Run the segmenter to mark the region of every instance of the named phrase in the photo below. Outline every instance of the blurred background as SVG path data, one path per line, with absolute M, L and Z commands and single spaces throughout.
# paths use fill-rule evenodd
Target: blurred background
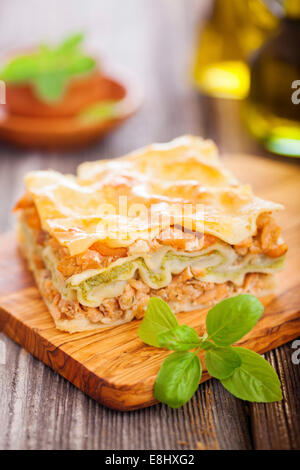
M 43 168 L 53 168 L 59 171 L 72 172 L 81 161 L 119 156 L 147 144 L 157 141 L 167 141 L 181 134 L 191 133 L 214 139 L 222 153 L 252 154 L 270 156 L 275 154 L 300 156 L 300 109 L 297 79 L 300 80 L 300 0 L 84 0 L 54 0 L 50 3 L 43 0 L 0 0 L 0 56 L 3 60 L 10 52 L 33 48 L 41 43 L 57 43 L 70 34 L 80 32 L 85 33 L 84 48 L 99 59 L 100 69 L 107 66 L 128 72 L 143 89 L 143 103 L 138 112 L 118 129 L 84 148 L 66 153 L 58 150 L 47 151 L 37 148 L 21 149 L 5 143 L 0 138 L 0 199 L 6 203 L 0 203 L 0 231 L 6 230 L 14 223 L 9 209 L 23 190 L 22 181 L 25 171 Z M 292 103 L 292 93 L 296 99 Z

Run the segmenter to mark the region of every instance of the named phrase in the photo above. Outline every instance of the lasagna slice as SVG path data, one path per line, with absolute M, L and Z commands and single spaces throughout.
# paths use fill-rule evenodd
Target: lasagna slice
M 287 247 L 280 236 L 280 230 L 271 213 L 284 209 L 281 205 L 260 199 L 254 195 L 249 185 L 241 185 L 221 163 L 214 143 L 190 136 L 183 136 L 167 144 L 155 144 L 121 158 L 85 163 L 78 167 L 77 176 L 63 175 L 53 171 L 37 171 L 26 174 L 26 194 L 17 204 L 20 246 L 34 275 L 38 287 L 58 328 L 70 332 L 81 331 L 119 324 L 143 317 L 148 300 L 152 296 L 160 297 L 168 303 L 175 313 L 210 306 L 224 298 L 243 292 L 248 292 L 261 296 L 273 289 L 273 274 L 282 268 Z

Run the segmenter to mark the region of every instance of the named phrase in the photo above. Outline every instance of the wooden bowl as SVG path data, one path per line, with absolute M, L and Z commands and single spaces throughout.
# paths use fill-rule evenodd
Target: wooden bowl
M 122 90 L 117 88 L 113 91 L 111 87 L 115 87 L 115 83 L 101 75 L 98 72 L 81 78 L 74 79 L 70 82 L 63 97 L 58 103 L 48 104 L 40 100 L 35 93 L 33 88 L 30 84 L 22 85 L 6 84 L 6 109 L 9 114 L 32 117 L 69 117 L 74 116 L 91 103 L 109 98 L 112 94 L 119 95 L 122 99 Z
M 18 146 L 30 148 L 38 148 L 52 150 L 79 148 L 92 142 L 111 131 L 135 113 L 142 103 L 142 95 L 139 85 L 132 79 L 123 74 L 107 74 L 97 75 L 85 80 L 74 82 L 62 102 L 54 106 L 45 105 L 39 101 L 28 87 L 9 87 L 9 105 L 3 107 L 0 119 L 0 139 Z M 106 120 L 94 121 L 83 120 L 78 118 L 78 110 L 83 111 L 84 105 L 103 100 L 119 100 L 117 117 Z M 89 89 L 90 82 L 90 93 L 85 92 Z

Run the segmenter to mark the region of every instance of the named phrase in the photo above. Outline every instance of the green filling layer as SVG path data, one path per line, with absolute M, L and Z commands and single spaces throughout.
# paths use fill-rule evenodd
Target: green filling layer
M 187 266 L 197 267 L 204 272 L 199 278 L 203 281 L 221 283 L 231 281 L 239 285 L 243 283 L 245 274 L 250 272 L 271 273 L 280 269 L 283 265 L 284 261 L 284 257 L 274 260 L 263 255 L 245 259 L 240 264 L 231 262 L 231 260 L 217 250 L 212 250 L 211 252 L 196 256 L 187 256 L 170 251 L 165 254 L 159 267 L 156 271 L 152 271 L 147 265 L 144 258 L 140 257 L 111 267 L 80 282 L 74 284 L 71 278 L 67 286 L 76 289 L 81 303 L 88 305 L 95 305 L 97 298 L 100 305 L 102 299 L 111 296 L 112 289 L 115 285 L 116 292 L 121 289 L 121 284 L 125 286 L 127 280 L 131 279 L 137 270 L 141 278 L 149 287 L 156 289 L 165 287 L 172 281 L 172 274 L 178 274 L 184 270 Z
M 109 283 L 120 279 L 122 276 L 130 274 L 134 267 L 134 262 L 133 262 L 127 262 L 123 264 L 110 269 L 103 272 L 81 283 L 80 285 L 85 284 L 89 288 L 98 287 L 100 284 Z

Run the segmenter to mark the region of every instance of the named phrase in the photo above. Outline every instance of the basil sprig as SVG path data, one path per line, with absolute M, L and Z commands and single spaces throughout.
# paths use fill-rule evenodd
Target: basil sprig
M 166 358 L 161 367 L 155 383 L 154 394 L 157 399 L 173 408 L 180 407 L 190 400 L 197 389 L 201 378 L 202 368 L 198 354 L 201 350 L 205 350 L 205 361 L 207 370 L 210 375 L 220 380 L 224 387 L 235 396 L 241 399 L 252 402 L 274 402 L 282 399 L 282 394 L 280 382 L 276 373 L 269 363 L 259 354 L 244 348 L 231 346 L 247 334 L 253 328 L 260 318 L 263 312 L 263 306 L 257 298 L 248 294 L 242 294 L 223 300 L 209 310 L 206 320 L 206 332 L 201 338 L 194 329 L 186 325 L 179 325 L 175 316 L 168 305 L 162 299 L 153 297 L 149 300 L 145 317 L 140 325 L 138 332 L 140 339 L 144 342 L 152 346 L 164 348 L 175 351 Z
M 94 69 L 96 65 L 96 61 L 79 50 L 84 37 L 83 34 L 79 33 L 66 38 L 56 47 L 50 47 L 47 45 L 40 45 L 38 49 L 31 53 L 25 53 L 16 57 L 11 59 L 3 68 L 0 72 L 0 79 L 7 83 L 21 84 L 24 83 L 31 83 L 38 97 L 43 101 L 50 103 L 59 101 L 63 95 L 67 86 L 68 82 L 73 76 L 80 75 L 87 73 Z

